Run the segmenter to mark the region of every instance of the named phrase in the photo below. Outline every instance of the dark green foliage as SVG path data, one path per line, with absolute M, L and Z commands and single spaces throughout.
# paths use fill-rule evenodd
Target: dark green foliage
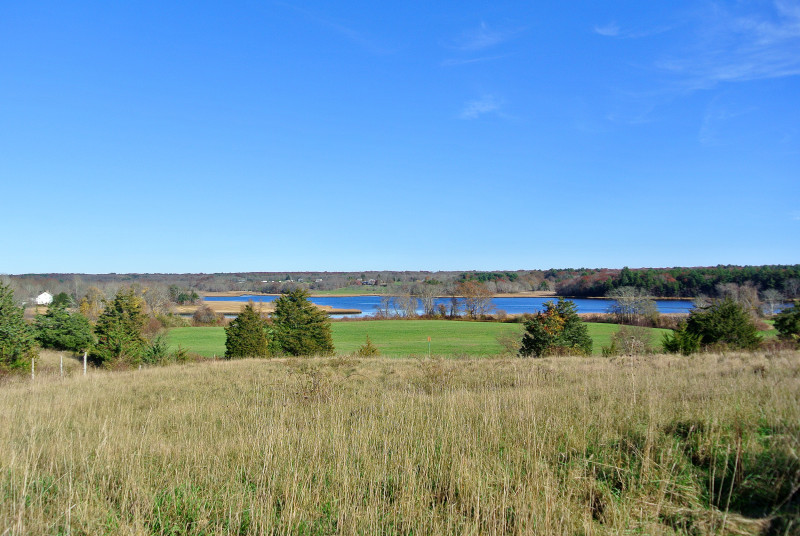
M 701 336 L 691 333 L 686 330 L 686 324 L 682 323 L 679 328 L 670 333 L 665 333 L 662 339 L 662 347 L 665 352 L 670 353 L 679 353 L 687 356 L 700 350 Z
M 590 355 L 592 350 L 592 341 L 587 328 L 580 319 L 577 314 L 574 302 L 560 298 L 557 303 L 549 301 L 544 304 L 545 310 L 538 313 L 525 321 L 525 330 L 519 355 L 540 357 L 550 354 L 567 354 Z
M 105 303 L 105 307 L 96 324 L 95 331 L 97 342 L 91 354 L 94 359 L 107 366 L 118 364 L 134 365 L 139 364 L 147 347 L 148 343 L 143 334 L 147 319 L 144 310 L 144 300 L 131 288 L 119 290 L 114 299 Z
M 226 339 L 226 348 L 225 357 L 229 359 L 234 358 L 257 357 L 267 357 L 271 354 L 268 333 L 268 323 L 255 309 L 253 301 L 247 303 L 241 313 L 225 327 Z
M 0 370 L 26 367 L 30 363 L 30 359 L 35 356 L 34 344 L 35 344 L 33 331 L 24 320 L 24 310 L 14 304 L 13 291 L 7 286 L 0 283 Z
M 603 269 L 595 270 L 548 270 L 542 275 L 557 281 L 558 292 L 563 295 L 576 296 L 602 296 L 613 289 L 628 286 L 637 288 L 652 296 L 675 297 L 718 296 L 718 286 L 733 283 L 740 286 L 749 284 L 762 290 L 773 289 L 783 292 L 791 296 L 791 282 L 800 279 L 800 264 L 791 265 L 739 266 L 724 266 L 693 268 L 680 267 L 668 268 L 652 268 L 612 270 Z
M 54 297 L 50 307 L 71 307 L 73 304 L 73 300 L 71 296 L 65 292 L 61 292 Z
M 775 318 L 775 327 L 778 332 L 781 339 L 796 342 L 800 341 L 800 302 L 796 301 L 792 306 L 781 311 Z
M 303 289 L 296 289 L 280 297 L 275 303 L 275 310 L 272 316 L 276 341 L 282 352 L 295 356 L 326 355 L 333 354 L 334 348 L 330 326 L 330 320 L 326 312 L 318 308 L 308 300 L 308 295 Z
M 754 349 L 760 344 L 761 340 L 756 326 L 748 313 L 743 306 L 730 299 L 730 298 L 716 301 L 707 307 L 692 310 L 686 324 L 686 332 L 700 338 L 702 346 L 708 346 L 721 344 L 731 348 L 740 349 Z
M 78 313 L 69 313 L 61 300 L 57 306 L 55 299 L 45 315 L 37 315 L 34 324 L 36 338 L 42 347 L 77 352 L 87 350 L 94 344 L 94 336 L 92 326 L 84 316 Z

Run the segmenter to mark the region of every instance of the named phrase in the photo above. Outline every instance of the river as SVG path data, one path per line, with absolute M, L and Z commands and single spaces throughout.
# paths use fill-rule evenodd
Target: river
M 341 296 L 311 297 L 310 301 L 315 304 L 330 306 L 336 309 L 354 309 L 362 311 L 357 315 L 341 315 L 355 317 L 372 316 L 378 311 L 381 303 L 381 296 L 369 295 L 362 296 Z M 535 313 L 544 309 L 543 304 L 548 301 L 555 301 L 554 297 L 496 297 L 491 300 L 495 311 L 504 311 L 509 314 Z M 572 299 L 576 306 L 579 313 L 605 313 L 615 301 L 610 299 Z M 659 313 L 688 313 L 693 307 L 693 302 L 689 300 L 655 300 Z M 205 301 L 238 301 L 271 302 L 279 297 L 274 295 L 243 295 L 234 297 L 206 297 Z M 449 308 L 450 298 L 437 298 L 436 305 L 442 304 Z M 418 307 L 418 314 L 422 313 L 422 309 Z

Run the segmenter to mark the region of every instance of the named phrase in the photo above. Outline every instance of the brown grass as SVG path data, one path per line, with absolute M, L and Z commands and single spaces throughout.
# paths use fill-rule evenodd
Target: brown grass
M 76 368 L 67 379 L 43 372 L 35 381 L 22 377 L 0 387 L 0 534 L 621 534 L 757 534 L 766 529 L 791 532 L 799 501 L 791 493 L 799 484 L 800 352 L 779 351 L 768 354 L 715 354 L 686 358 L 662 356 L 608 360 L 596 358 L 425 360 L 339 358 L 213 362 L 127 372 L 93 372 L 84 378 Z

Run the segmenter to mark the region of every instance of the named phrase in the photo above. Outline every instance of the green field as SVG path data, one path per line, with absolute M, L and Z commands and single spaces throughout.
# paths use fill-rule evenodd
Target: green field
M 382 320 L 372 321 L 332 322 L 332 333 L 337 354 L 350 354 L 365 342 L 367 334 L 383 356 L 395 357 L 415 355 L 428 355 L 428 337 L 431 337 L 430 348 L 432 355 L 449 356 L 458 356 L 462 355 L 483 356 L 497 355 L 505 351 L 497 337 L 509 337 L 520 333 L 523 329 L 521 324 L 435 320 Z M 223 328 L 217 327 L 172 328 L 169 333 L 170 343 L 173 348 L 179 346 L 192 352 L 208 357 L 225 355 L 225 336 Z M 587 323 L 592 340 L 594 353 L 599 355 L 603 346 L 609 344 L 611 335 L 620 328 L 615 324 Z M 657 345 L 660 341 L 661 333 L 668 330 L 653 329 L 653 342 Z

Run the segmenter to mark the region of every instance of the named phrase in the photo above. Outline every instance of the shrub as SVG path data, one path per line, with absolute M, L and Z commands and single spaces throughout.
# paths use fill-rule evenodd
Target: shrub
M 50 348 L 58 350 L 66 350 L 76 352 L 87 350 L 94 344 L 94 336 L 92 327 L 87 318 L 79 313 L 69 313 L 64 305 L 55 305 L 51 304 L 46 314 L 36 316 L 34 327 L 37 341 L 45 348 Z
M 356 354 L 360 357 L 374 357 L 380 355 L 380 351 L 377 347 L 373 345 L 368 334 L 366 338 L 365 344 L 361 346 L 357 349 Z
M 686 331 L 686 324 L 683 323 L 671 333 L 665 333 L 662 339 L 662 347 L 665 352 L 670 353 L 679 353 L 687 356 L 700 350 L 701 336 Z
M 225 328 L 226 338 L 226 348 L 225 357 L 229 359 L 233 358 L 256 357 L 267 357 L 271 356 L 268 333 L 268 323 L 255 309 L 253 301 L 247 303 L 239 315 Z
M 776 315 L 774 325 L 781 339 L 797 343 L 800 339 L 800 302 L 795 301 L 792 307 L 786 308 Z
M 757 327 L 748 313 L 743 306 L 730 298 L 725 298 L 700 309 L 694 309 L 690 314 L 686 324 L 686 331 L 694 336 L 699 337 L 702 346 L 723 345 L 736 349 L 752 349 L 757 348 L 761 340 Z
M 549 301 L 544 304 L 545 310 L 530 317 L 525 321 L 525 331 L 519 353 L 523 356 L 531 356 L 540 357 L 550 354 L 570 354 L 587 355 L 592 353 L 592 342 L 586 326 L 577 315 L 574 302 L 560 298 L 557 303 Z
M 218 325 L 223 317 L 223 315 L 217 313 L 206 304 L 204 304 L 197 308 L 192 317 L 192 323 L 196 326 L 211 326 Z
M 617 332 L 612 335 L 610 345 L 601 349 L 604 356 L 623 355 L 640 355 L 653 353 L 651 332 L 646 328 L 635 326 L 627 326 L 623 325 Z

